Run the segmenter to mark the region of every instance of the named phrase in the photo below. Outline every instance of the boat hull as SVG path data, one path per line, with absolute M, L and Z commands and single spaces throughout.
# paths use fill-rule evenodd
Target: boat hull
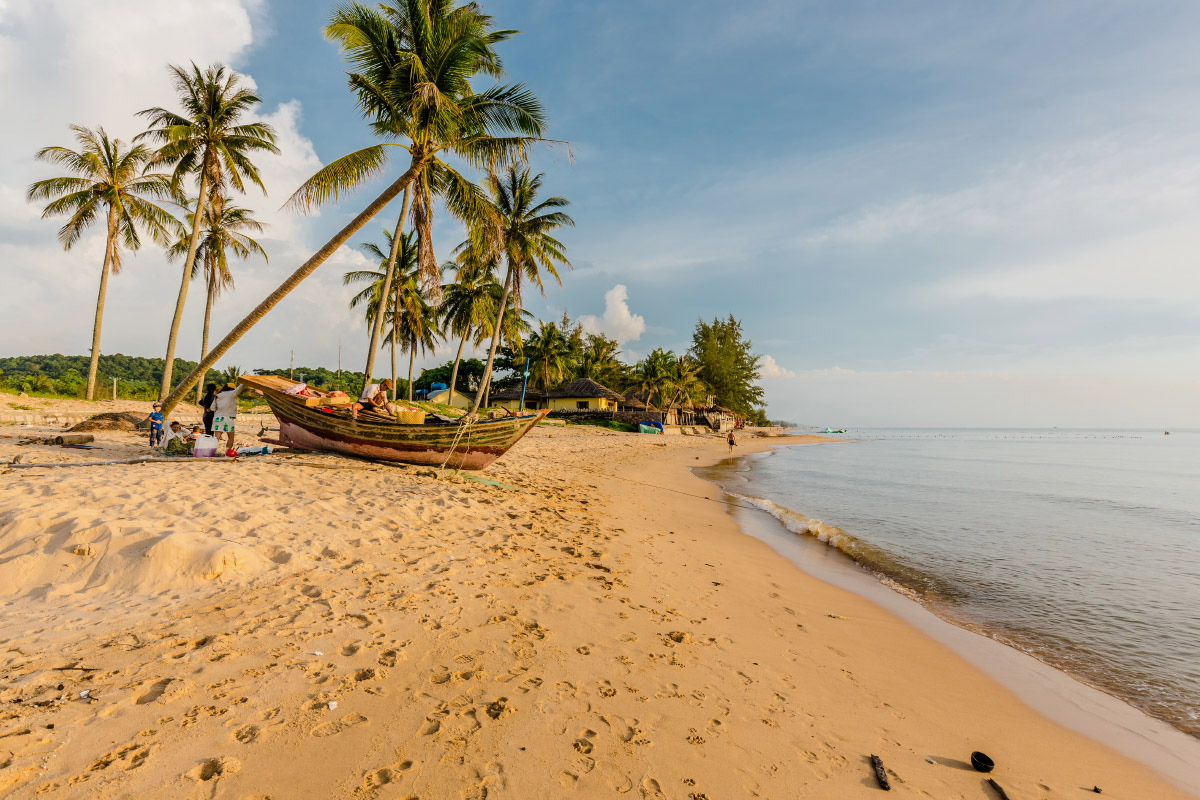
M 425 425 L 408 425 L 352 419 L 306 407 L 268 395 L 268 402 L 280 423 L 280 443 L 285 446 L 417 465 L 446 466 L 458 469 L 479 470 L 486 468 L 515 444 L 545 416 L 545 412 L 537 414 L 475 423 L 459 436 L 459 426 L 439 424 Z

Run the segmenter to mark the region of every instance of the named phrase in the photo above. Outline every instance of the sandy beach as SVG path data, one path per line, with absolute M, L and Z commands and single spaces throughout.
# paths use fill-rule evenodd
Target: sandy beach
M 719 503 L 720 491 L 687 471 L 727 457 L 719 437 L 658 437 L 542 425 L 484 474 L 499 486 L 315 454 L 178 464 L 9 470 L 0 475 L 0 793 L 15 798 L 475 798 L 580 797 L 701 798 L 870 797 L 879 792 L 867 759 L 881 756 L 896 797 L 973 798 L 998 796 L 965 762 L 975 749 L 997 760 L 994 776 L 1012 798 L 1068 798 L 1098 787 L 1113 798 L 1190 797 L 1142 765 L 1044 718 L 974 666 L 876 604 L 811 577 L 738 528 Z M 69 452 L 0 438 L 0 461 L 102 460 L 146 454 L 141 435 L 101 432 L 92 451 Z M 743 439 L 739 453 L 821 437 Z

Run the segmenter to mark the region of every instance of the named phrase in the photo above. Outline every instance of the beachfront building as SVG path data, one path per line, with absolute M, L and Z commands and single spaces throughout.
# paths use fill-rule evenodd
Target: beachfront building
M 580 378 L 547 393 L 547 407 L 552 410 L 603 411 L 615 411 L 622 399 L 620 395 L 595 381 L 589 378 Z
M 635 389 L 630 388 L 622 397 L 619 403 L 620 410 L 637 411 L 657 414 L 659 410 L 655 405 L 646 400 L 644 396 Z
M 526 388 L 524 410 L 579 411 L 615 411 L 622 405 L 622 396 L 589 378 L 579 378 L 557 389 L 546 391 Z M 518 385 L 494 391 L 491 396 L 492 403 L 513 407 L 520 402 L 522 388 Z
M 520 403 L 522 392 L 520 384 L 515 386 L 495 389 L 490 393 L 490 404 L 514 408 Z M 548 408 L 546 392 L 527 388 L 524 397 L 524 410 L 541 410 Z
M 432 403 L 446 405 L 456 408 L 465 409 L 470 409 L 474 399 L 474 393 L 465 393 L 455 390 L 452 392 L 447 388 L 430 392 L 425 399 Z

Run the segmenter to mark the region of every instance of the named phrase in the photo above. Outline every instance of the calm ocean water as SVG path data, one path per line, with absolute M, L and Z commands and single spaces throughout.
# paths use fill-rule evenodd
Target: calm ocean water
M 835 547 L 948 619 L 1019 648 L 1192 734 L 1200 737 L 1200 431 L 1092 431 L 1056 430 L 882 430 L 850 432 L 851 444 L 781 448 L 705 475 L 776 517 L 793 533 Z

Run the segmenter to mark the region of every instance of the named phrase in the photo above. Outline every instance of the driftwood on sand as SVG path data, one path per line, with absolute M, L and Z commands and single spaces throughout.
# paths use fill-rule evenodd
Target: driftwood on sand
M 870 760 L 876 779 L 881 789 L 888 791 L 891 789 L 882 760 L 879 756 L 872 754 Z
M 987 782 L 997 794 L 1001 800 L 1010 800 L 1008 795 L 998 782 L 991 778 L 988 778 Z

